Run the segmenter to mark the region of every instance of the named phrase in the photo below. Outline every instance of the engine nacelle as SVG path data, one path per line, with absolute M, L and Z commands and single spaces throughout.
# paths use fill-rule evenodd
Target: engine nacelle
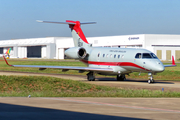
M 65 51 L 65 55 L 70 58 L 77 59 L 81 58 L 82 59 L 86 57 L 87 56 L 87 52 L 86 52 L 85 48 L 79 47 L 72 47 L 74 48 L 70 48 Z

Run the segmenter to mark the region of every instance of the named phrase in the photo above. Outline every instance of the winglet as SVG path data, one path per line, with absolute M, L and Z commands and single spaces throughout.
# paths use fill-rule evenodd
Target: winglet
M 12 66 L 14 65 L 10 65 L 7 61 L 4 55 L 3 56 L 3 57 L 7 65 Z
M 174 56 L 172 56 L 172 65 L 177 65 L 175 63 Z

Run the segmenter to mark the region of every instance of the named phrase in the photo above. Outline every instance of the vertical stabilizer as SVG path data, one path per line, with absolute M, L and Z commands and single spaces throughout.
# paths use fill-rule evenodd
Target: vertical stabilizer
M 96 22 L 89 22 L 81 23 L 78 21 L 65 20 L 67 21 L 65 22 L 58 22 L 44 21 L 36 20 L 39 22 L 49 23 L 64 24 L 68 24 L 71 30 L 74 43 L 75 47 L 89 47 L 90 45 L 87 40 L 80 26 L 80 25 L 85 24 L 93 24 Z
M 67 20 L 66 22 L 71 23 L 76 23 L 74 24 L 69 24 L 69 26 L 71 30 L 72 35 L 75 47 L 89 47 L 89 44 L 80 26 L 81 25 L 79 21 L 71 21 Z
M 9 59 L 11 50 L 11 48 L 10 48 L 6 51 L 5 56 L 7 56 L 7 59 Z
M 11 48 L 9 48 L 6 52 L 6 55 L 7 53 L 10 57 Z

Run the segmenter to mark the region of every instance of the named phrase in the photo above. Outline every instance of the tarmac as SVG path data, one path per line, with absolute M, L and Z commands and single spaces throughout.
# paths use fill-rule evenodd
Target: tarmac
M 77 98 L 40 98 L 42 97 L 37 98 L 31 97 L 32 98 L 24 97 L 0 97 L 0 119 L 5 120 L 35 120 L 33 119 L 44 120 L 100 120 L 98 119 L 106 120 L 112 119 L 113 120 L 141 120 L 178 120 L 180 117 L 180 98 L 85 98 L 81 97 Z

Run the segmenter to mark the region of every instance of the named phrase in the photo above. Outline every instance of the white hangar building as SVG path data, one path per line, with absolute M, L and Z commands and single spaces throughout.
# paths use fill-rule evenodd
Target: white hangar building
M 171 58 L 172 54 L 175 58 L 175 60 L 180 59 L 180 35 L 173 35 L 145 34 L 137 34 L 139 35 L 134 35 L 114 36 L 94 37 L 87 37 L 88 42 L 93 46 L 96 47 L 110 47 L 131 48 L 143 48 L 147 49 L 151 51 L 157 55 L 159 59 L 164 60 L 171 60 Z M 63 59 L 65 58 L 64 53 L 65 50 L 71 47 L 74 47 L 74 45 L 72 37 L 49 37 L 45 38 L 37 38 L 25 39 L 5 40 L 1 40 L 0 43 L 0 54 L 5 53 L 9 47 L 10 49 L 11 47 L 11 58 L 36 58 L 57 59 Z

